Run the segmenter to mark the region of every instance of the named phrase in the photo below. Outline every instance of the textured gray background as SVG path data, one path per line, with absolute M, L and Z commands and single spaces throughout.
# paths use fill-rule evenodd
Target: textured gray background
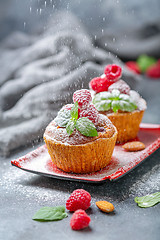
M 47 27 L 48 18 L 53 17 L 56 12 L 60 10 L 65 10 L 74 13 L 81 21 L 81 23 L 85 25 L 89 34 L 91 34 L 97 45 L 119 56 L 124 59 L 136 59 L 140 54 L 145 53 L 153 56 L 160 57 L 160 13 L 159 15 L 160 4 L 160 0 L 136 0 L 132 1 L 120 0 L 80 0 L 76 1 L 72 0 L 15 0 L 0 0 L 0 40 L 7 36 L 12 32 L 17 31 L 21 31 L 32 34 L 43 32 Z M 107 43 L 105 42 L 107 37 Z

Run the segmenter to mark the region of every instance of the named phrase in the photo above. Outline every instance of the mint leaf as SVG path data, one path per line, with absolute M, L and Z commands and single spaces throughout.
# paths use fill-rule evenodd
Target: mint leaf
M 133 102 L 130 101 L 129 104 L 129 110 L 127 111 L 131 112 L 134 111 L 137 107 L 137 105 Z
M 94 105 L 97 101 L 98 102 L 105 100 L 111 99 L 112 95 L 110 92 L 108 92 L 104 91 L 106 92 L 101 92 L 95 95 L 95 97 L 93 99 L 93 103 Z
M 70 136 L 73 132 L 75 128 L 85 136 L 89 136 L 91 137 L 98 136 L 98 134 L 95 126 L 87 117 L 81 118 L 78 119 L 78 102 L 76 102 L 71 109 L 72 110 L 62 109 L 59 111 L 57 116 L 54 121 L 61 127 L 65 127 L 68 135 Z
M 130 99 L 129 95 L 125 94 L 120 94 L 119 96 L 119 100 L 129 101 Z
M 117 112 L 120 108 L 120 101 L 116 100 L 118 101 L 113 100 L 111 104 L 111 109 L 112 107 L 113 112 Z
M 140 68 L 140 69 L 142 72 L 146 72 L 146 71 L 149 67 L 157 62 L 157 60 L 153 57 L 148 56 L 143 54 L 144 55 L 140 55 L 137 60 L 137 63 Z
M 95 126 L 92 122 L 91 120 L 90 120 L 86 117 L 81 117 L 83 118 L 79 118 L 77 121 L 75 126 L 78 131 L 85 136 L 90 137 L 98 136 L 98 133 Z
M 37 211 L 34 215 L 32 219 L 38 221 L 52 221 L 61 220 L 66 217 L 67 217 L 67 213 L 65 213 L 65 207 L 63 206 L 59 206 L 55 207 L 43 207 Z
M 61 109 L 58 113 L 57 117 L 53 120 L 58 124 L 59 127 L 66 127 L 66 126 L 68 123 L 71 117 L 71 115 L 70 111 L 65 109 Z
M 71 112 L 70 112 L 72 120 L 73 119 L 78 119 L 78 102 L 75 102 L 72 108 L 71 107 Z
M 101 102 L 97 102 L 96 101 L 95 106 L 98 111 L 108 111 L 111 107 L 111 100 L 102 100 Z
M 130 112 L 135 111 L 133 110 L 137 109 L 137 105 L 135 104 L 130 96 L 126 94 L 120 94 L 120 91 L 116 89 L 113 89 L 111 93 L 109 92 L 101 92 L 95 95 L 94 100 L 93 98 L 93 103 L 98 111 L 107 111 L 111 109 L 114 111 L 112 112 L 116 112 L 119 110 Z
M 66 130 L 69 136 L 72 134 L 75 128 L 75 125 L 76 121 L 75 121 L 71 119 L 70 119 L 68 123 L 67 122 Z
M 121 100 L 120 105 L 120 109 L 119 107 L 120 110 L 130 112 L 134 110 L 134 108 L 132 108 L 132 104 L 129 103 L 129 102 Z
M 160 192 L 157 192 L 155 193 L 141 197 L 137 197 L 134 199 L 136 203 L 137 203 L 139 207 L 145 208 L 154 206 L 155 205 L 160 202 Z
M 119 99 L 120 93 L 121 92 L 117 89 L 113 89 L 112 92 L 112 96 L 110 97 L 114 100 Z

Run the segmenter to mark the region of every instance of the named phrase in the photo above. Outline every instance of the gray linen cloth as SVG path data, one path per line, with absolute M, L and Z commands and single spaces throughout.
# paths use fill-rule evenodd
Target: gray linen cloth
M 88 83 L 93 77 L 101 75 L 106 64 L 117 63 L 123 67 L 123 79 L 130 84 L 132 88 L 136 88 L 136 83 L 141 80 L 134 74 L 127 70 L 123 64 L 118 58 L 102 49 L 95 47 L 90 37 L 84 28 L 75 16 L 62 12 L 58 12 L 48 24 L 48 28 L 40 35 L 34 36 L 30 36 L 20 33 L 14 33 L 1 43 L 0 48 L 1 53 L 0 64 L 1 73 L 0 78 L 0 153 L 7 156 L 13 150 L 21 146 L 25 145 L 42 138 L 44 130 L 48 123 L 56 116 L 57 112 L 64 104 L 72 102 L 72 95 L 75 90 L 83 88 L 88 88 Z

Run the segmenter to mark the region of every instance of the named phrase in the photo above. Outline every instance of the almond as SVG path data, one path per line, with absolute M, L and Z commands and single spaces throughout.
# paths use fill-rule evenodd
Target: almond
M 114 207 L 112 203 L 105 201 L 98 201 L 97 200 L 96 205 L 101 211 L 108 213 L 113 211 L 114 209 Z
M 135 142 L 131 142 L 125 143 L 122 147 L 127 151 L 139 151 L 145 149 L 145 147 L 144 143 L 137 141 L 133 141 Z

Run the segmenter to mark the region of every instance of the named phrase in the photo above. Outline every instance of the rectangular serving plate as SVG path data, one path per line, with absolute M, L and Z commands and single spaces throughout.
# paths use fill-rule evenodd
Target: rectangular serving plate
M 12 160 L 11 163 L 14 166 L 26 171 L 37 174 L 42 175 L 49 177 L 67 180 L 98 183 L 107 180 L 114 181 L 122 177 L 128 173 L 136 167 L 141 163 L 149 156 L 160 147 L 160 125 L 154 124 L 149 124 L 141 123 L 140 128 L 137 138 L 133 140 L 144 142 L 146 147 L 144 150 L 136 152 L 128 152 L 123 149 L 121 143 L 115 146 L 114 150 L 110 164 L 103 169 L 99 171 L 93 173 L 85 174 L 79 174 L 67 173 L 59 169 L 55 166 L 51 160 L 47 150 L 46 145 L 44 145 L 18 159 Z

